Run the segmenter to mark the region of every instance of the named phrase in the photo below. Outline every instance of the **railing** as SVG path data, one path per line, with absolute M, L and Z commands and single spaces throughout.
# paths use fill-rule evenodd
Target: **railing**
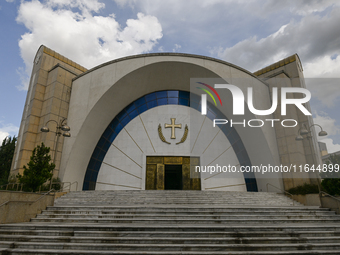
M 321 207 L 326 208 L 324 207 L 329 208 L 329 207 L 324 206 L 322 199 L 324 194 L 325 196 L 326 194 L 326 196 L 331 198 L 331 199 L 336 201 L 337 205 L 337 208 L 336 209 L 338 214 L 340 214 L 340 199 L 329 194 L 323 191 L 320 191 L 319 193 L 321 205 Z M 334 209 L 336 208 L 332 208 L 330 209 Z
M 66 187 L 70 186 L 69 187 L 68 191 L 71 192 L 71 188 L 73 184 L 76 184 L 76 190 L 74 191 L 78 191 L 78 182 L 76 181 L 72 182 L 74 183 L 68 182 L 63 182 L 62 184 L 62 188 L 58 191 L 63 191 L 67 188 L 64 187 L 64 184 L 68 183 L 70 185 L 66 186 Z
M 76 181 L 72 183 L 70 182 L 52 182 L 52 185 L 59 184 L 60 184 L 60 189 L 56 190 L 57 191 L 61 192 L 65 190 L 68 190 L 68 192 L 71 192 L 71 189 L 74 184 L 76 185 L 76 187 L 75 191 L 78 191 L 78 182 Z M 13 188 L 17 191 L 23 191 L 23 188 L 24 184 L 22 183 L 8 183 L 10 184 L 1 185 L 0 187 L 0 191 L 2 187 L 6 187 L 6 191 L 7 190 L 10 188 L 14 189 Z M 39 188 L 38 193 L 41 193 L 42 191 L 41 192 L 42 184 Z M 67 185 L 65 188 L 64 185 L 67 184 Z
M 52 192 L 57 192 L 53 189 L 52 189 L 46 193 L 42 195 L 37 199 L 34 201 L 13 201 L 9 200 L 1 204 L 0 203 L 0 207 L 1 207 L 11 202 L 17 202 L 26 203 L 33 204 L 37 202 L 47 195 L 51 193 Z
M 278 190 L 279 190 L 285 193 L 286 194 L 290 195 L 292 199 L 293 203 L 293 207 L 295 204 L 295 200 L 293 199 L 293 195 L 290 193 L 284 190 L 273 185 L 269 183 L 266 184 L 267 192 L 269 192 L 268 189 L 268 187 L 269 185 L 277 189 Z
M 19 183 L 7 183 L 9 184 L 1 185 L 0 188 L 1 188 L 6 186 L 6 190 L 8 190 L 8 187 L 11 186 L 12 186 L 12 188 L 16 186 L 16 191 L 19 191 L 19 187 L 21 186 L 20 192 L 21 190 L 22 192 L 23 186 L 25 184 Z

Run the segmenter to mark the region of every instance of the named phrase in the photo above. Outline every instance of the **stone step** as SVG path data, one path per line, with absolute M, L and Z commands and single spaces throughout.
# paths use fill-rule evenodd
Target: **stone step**
M 209 231 L 203 232 L 173 231 L 126 231 L 69 231 L 47 230 L 17 230 L 13 229 L 3 230 L 0 229 L 0 235 L 7 236 L 11 235 L 28 236 L 42 236 L 73 237 L 196 237 L 200 238 L 211 237 L 224 238 L 233 237 L 241 238 L 260 237 L 293 237 L 297 238 L 312 237 L 340 237 L 340 231 L 261 231 L 254 231 L 242 232 L 234 231 L 230 232 L 222 231 L 218 232 L 218 231 L 213 232 Z
M 59 215 L 63 214 L 82 215 L 113 215 L 120 216 L 127 215 L 132 216 L 134 215 L 139 216 L 146 215 L 159 216 L 159 215 L 172 217 L 175 216 L 181 216 L 188 217 L 200 215 L 215 216 L 222 216 L 226 215 L 231 216 L 247 215 L 250 211 L 242 210 L 206 211 L 195 211 L 157 210 L 149 210 L 145 209 L 135 210 L 114 209 L 110 210 L 77 210 L 75 208 L 71 210 L 55 210 L 51 209 L 42 211 L 42 215 Z M 313 211 L 315 210 L 307 211 L 271 211 L 267 210 L 257 211 L 253 210 L 250 215 L 257 216 L 262 216 L 266 215 L 270 217 L 282 215 L 287 216 L 324 216 L 331 217 L 335 215 L 335 211 Z
M 284 198 L 251 198 L 247 199 L 242 197 L 236 198 L 215 198 L 217 199 L 209 198 L 189 198 L 191 197 L 185 198 L 156 198 L 152 199 L 142 198 L 116 198 L 112 197 L 98 198 L 95 197 L 91 198 L 86 197 L 82 198 L 63 198 L 55 202 L 66 201 L 109 201 L 132 202 L 152 202 L 156 201 L 156 202 L 160 201 L 165 202 L 187 202 L 187 201 L 195 203 L 214 203 L 218 202 L 231 203 L 246 203 L 254 201 L 258 202 L 269 203 L 276 203 L 280 202 L 282 203 L 293 202 L 292 200 Z
M 233 233 L 242 232 L 247 232 L 284 231 L 288 232 L 305 231 L 309 231 L 313 232 L 318 231 L 329 231 L 340 232 L 340 222 L 336 224 L 292 224 L 290 225 L 286 224 L 282 225 L 274 224 L 250 225 L 240 224 L 235 225 L 231 224 L 224 225 L 218 224 L 210 225 L 200 225 L 196 224 L 184 225 L 186 224 L 177 225 L 135 224 L 127 223 L 129 224 L 83 224 L 75 223 L 77 224 L 65 223 L 61 224 L 45 223 L 31 223 L 23 224 L 19 223 L 15 224 L 1 224 L 0 229 L 5 230 L 39 230 L 62 231 L 123 231 L 121 232 L 132 231 L 142 232 L 146 231 L 181 232 L 235 232 Z
M 196 205 L 185 206 L 183 205 L 175 207 L 171 205 L 159 205 L 155 206 L 151 205 L 144 206 L 127 205 L 123 206 L 61 206 L 47 207 L 47 210 L 71 210 L 69 209 L 80 211 L 92 211 L 96 210 L 105 211 L 107 210 L 112 211 L 138 211 L 151 212 L 155 211 L 160 212 L 196 212 L 194 213 L 201 212 L 246 212 L 250 213 L 255 212 L 296 212 L 323 212 L 334 213 L 327 208 L 311 207 L 303 206 L 305 207 L 268 207 L 258 206 L 253 208 L 246 206 L 207 206 L 194 206 Z
M 178 254 L 243 254 L 340 254 L 340 217 L 328 209 L 322 209 L 315 207 L 306 207 L 281 194 L 271 193 L 263 193 L 199 191 L 89 191 L 87 192 L 72 192 L 56 200 L 55 206 L 49 207 L 28 223 L 0 225 L 0 252 L 6 254 L 157 254 L 161 255 Z
M 108 254 L 119 255 L 139 255 L 143 254 L 154 255 L 228 255 L 290 255 L 339 255 L 339 252 L 335 250 L 315 250 L 283 251 L 249 251 L 245 252 L 241 251 L 187 251 L 148 251 L 146 254 L 145 251 L 99 251 L 77 250 L 66 250 L 66 249 L 55 251 L 57 250 L 49 250 L 45 249 L 41 250 L 29 249 L 0 249 L 0 251 L 4 254 L 18 255 L 21 254 L 33 255 L 38 254 L 42 255 L 59 254 L 68 254 L 85 255 L 89 254 L 104 255 Z
M 51 218 L 42 216 L 38 218 L 31 219 L 31 222 L 60 222 L 69 223 L 73 222 L 86 223 L 99 223 L 122 224 L 126 223 L 147 224 L 231 224 L 235 225 L 244 223 L 249 224 L 297 224 L 301 223 L 304 224 L 308 223 L 315 224 L 321 224 L 340 223 L 336 216 L 334 219 L 330 218 L 311 219 L 305 218 L 295 219 L 291 219 L 283 217 L 279 217 L 271 219 L 269 218 L 251 219 L 253 218 L 244 219 L 246 218 L 220 219 L 203 219 L 195 218 L 183 219 L 177 218 L 173 219 L 141 218 L 133 218 L 129 219 L 123 218 L 115 218 L 111 219 L 102 217 L 103 218 L 80 218 L 72 217 L 73 215 L 70 217 L 59 217 Z
M 313 243 L 340 243 L 340 237 L 323 237 L 322 239 L 319 237 L 267 237 L 94 237 L 86 236 L 88 237 L 52 236 L 41 236 L 19 235 L 0 235 L 0 243 L 4 241 L 7 242 L 17 242 L 60 243 L 78 243 L 95 244 L 99 243 L 108 244 L 236 244 L 285 244 L 294 243 L 298 244 Z
M 49 214 L 41 213 L 43 214 L 37 215 L 37 219 L 46 219 L 65 218 L 63 219 L 71 218 L 94 219 L 127 219 L 160 220 L 192 220 L 190 221 L 199 220 L 214 220 L 218 219 L 223 220 L 242 220 L 246 221 L 259 219 L 260 220 L 287 220 L 285 219 L 296 220 L 300 219 L 303 220 L 333 220 L 340 221 L 340 216 L 338 215 L 319 216 L 315 215 L 258 215 L 236 214 L 231 215 L 227 214 L 219 215 L 186 215 L 178 214 L 174 215 L 170 214 L 117 214 L 80 214 L 76 213 L 68 214 Z
M 98 251 L 102 250 L 129 251 L 143 251 L 147 252 L 152 251 L 183 251 L 181 250 L 190 251 L 221 251 L 219 250 L 228 251 L 277 251 L 312 250 L 340 250 L 340 243 L 317 243 L 309 244 L 305 243 L 301 244 L 294 243 L 286 244 L 221 244 L 217 245 L 211 244 L 105 244 L 101 243 L 99 244 L 93 243 L 89 244 L 77 243 L 58 243 L 50 242 L 52 243 L 29 242 L 14 242 L 10 244 L 10 242 L 0 242 L 0 248 L 29 249 L 50 249 L 61 250 L 65 249 L 76 250 L 91 250 Z M 7 248 L 1 246 L 2 243 L 6 243 Z

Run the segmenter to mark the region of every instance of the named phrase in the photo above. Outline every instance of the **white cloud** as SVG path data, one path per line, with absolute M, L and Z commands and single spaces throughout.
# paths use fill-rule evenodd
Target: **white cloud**
M 12 124 L 3 124 L 1 121 L 0 124 L 0 146 L 2 142 L 7 136 L 11 136 L 13 137 L 14 135 L 17 136 L 19 130 L 20 129 Z
M 34 56 L 40 45 L 43 44 L 59 53 L 88 68 L 90 68 L 110 60 L 124 56 L 142 53 L 150 51 L 157 43 L 162 36 L 162 28 L 157 18 L 153 16 L 138 13 L 136 19 L 128 19 L 124 28 L 116 20 L 114 14 L 107 16 L 94 15 L 92 14 L 101 10 L 105 5 L 97 0 L 47 0 L 43 2 L 33 0 L 31 1 L 23 1 L 20 6 L 18 11 L 17 22 L 24 24 L 29 31 L 22 36 L 19 45 L 22 57 L 26 66 L 25 71 L 27 76 L 29 76 L 32 68 L 32 64 Z M 27 79 L 24 79 L 24 87 L 27 88 Z M 73 8 L 79 8 L 78 12 Z
M 340 55 L 339 57 L 340 51 L 340 45 L 339 45 L 338 54 L 336 54 L 331 55 L 329 54 L 315 58 L 314 60 L 305 64 L 304 73 L 305 78 L 340 78 Z
M 298 0 L 300 1 L 292 0 L 281 1 L 273 0 L 268 0 L 270 1 L 266 1 L 265 5 L 263 7 L 263 11 L 266 12 L 273 12 L 283 10 L 288 8 L 292 14 L 293 13 L 303 16 L 313 13 L 317 12 L 321 12 L 323 11 L 330 6 L 339 4 L 339 0 Z
M 19 67 L 16 71 L 16 72 L 20 79 L 21 83 L 20 85 L 16 86 L 18 90 L 28 90 L 29 84 L 29 79 L 30 79 L 26 71 L 23 67 Z
M 251 70 L 255 71 L 292 54 L 298 53 L 301 59 L 303 65 L 307 65 L 316 61 L 322 56 L 331 56 L 335 54 L 340 54 L 340 26 L 337 25 L 340 23 L 340 7 L 334 7 L 327 16 L 320 16 L 316 14 L 311 14 L 304 17 L 298 22 L 292 19 L 288 24 L 282 25 L 280 29 L 268 36 L 260 39 L 255 36 L 251 37 L 239 42 L 232 46 L 227 48 L 217 48 L 215 51 L 219 57 L 228 61 L 234 63 Z M 340 73 L 339 69 L 337 69 L 336 74 Z
M 172 51 L 174 52 L 178 52 L 178 51 L 181 47 L 181 45 L 177 44 L 175 44 L 175 46 Z
M 316 58 L 313 61 L 309 62 L 305 65 L 304 74 L 307 87 L 311 92 L 313 97 L 315 97 L 324 105 L 329 108 L 334 107 L 340 100 L 340 56 L 336 54 L 334 55 L 327 55 Z
M 328 134 L 329 135 L 335 135 L 340 134 L 340 130 L 339 126 L 336 125 L 336 121 L 337 120 L 333 119 L 326 114 L 325 113 L 321 113 L 315 112 L 315 116 L 313 119 L 314 123 L 320 125 Z M 316 128 L 317 132 L 321 130 L 318 128 Z
M 334 144 L 334 143 L 333 139 L 329 138 L 326 138 L 319 141 L 326 143 L 328 153 L 332 153 L 340 151 L 340 144 Z
M 337 124 L 335 119 L 333 119 L 326 114 L 324 113 L 320 113 L 315 112 L 315 116 L 313 119 L 314 123 L 320 125 L 323 129 L 325 131 L 328 133 L 328 136 L 323 137 L 318 136 L 318 140 L 325 143 L 327 147 L 328 153 L 332 153 L 338 151 L 340 151 L 340 144 L 335 143 L 333 139 L 334 138 L 338 138 L 340 133 L 340 128 Z M 320 127 L 316 127 L 316 133 L 320 132 Z M 330 136 L 334 136 L 332 138 L 328 137 Z

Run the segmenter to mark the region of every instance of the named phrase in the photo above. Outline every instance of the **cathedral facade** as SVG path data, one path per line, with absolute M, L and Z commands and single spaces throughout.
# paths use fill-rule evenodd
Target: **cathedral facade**
M 23 172 L 23 166 L 27 164 L 34 148 L 42 143 L 51 148 L 51 153 L 56 166 L 53 174 L 66 184 L 78 183 L 78 190 L 139 190 L 166 189 L 234 191 L 267 191 L 269 186 L 281 190 L 316 181 L 312 173 L 297 171 L 294 167 L 307 164 L 314 165 L 320 164 L 320 157 L 314 128 L 307 139 L 296 141 L 299 130 L 313 125 L 313 120 L 294 105 L 289 105 L 284 117 L 280 106 L 272 113 L 263 116 L 255 114 L 246 107 L 243 119 L 233 115 L 233 94 L 228 92 L 219 102 L 224 107 L 218 107 L 214 99 L 214 81 L 221 81 L 226 84 L 233 84 L 246 94 L 251 87 L 253 94 L 252 105 L 258 109 L 270 109 L 273 103 L 273 90 L 285 88 L 305 88 L 301 62 L 296 54 L 253 73 L 227 62 L 203 56 L 175 53 L 155 53 L 127 57 L 104 63 L 89 70 L 48 48 L 42 45 L 36 54 L 11 171 L 12 176 Z M 254 169 L 265 166 L 282 168 L 269 174 L 253 171 L 240 171 L 240 169 Z M 206 114 L 202 113 L 203 97 L 193 91 L 197 86 L 209 94 L 206 106 Z M 285 120 L 294 120 L 295 124 L 289 127 Z M 266 123 L 255 127 L 255 122 Z M 311 106 L 307 103 L 303 105 L 309 110 Z M 223 125 L 232 121 L 235 125 Z M 284 167 L 290 171 L 282 171 Z M 249 106 L 249 101 L 243 103 Z M 63 130 L 67 126 L 71 129 Z

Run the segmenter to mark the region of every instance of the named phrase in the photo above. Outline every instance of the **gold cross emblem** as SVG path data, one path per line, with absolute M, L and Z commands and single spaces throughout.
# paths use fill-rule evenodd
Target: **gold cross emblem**
M 180 128 L 181 130 L 182 125 L 180 124 L 175 124 L 176 118 L 171 118 L 171 124 L 165 124 L 165 128 L 171 128 L 171 139 L 176 139 L 175 134 L 175 128 Z

